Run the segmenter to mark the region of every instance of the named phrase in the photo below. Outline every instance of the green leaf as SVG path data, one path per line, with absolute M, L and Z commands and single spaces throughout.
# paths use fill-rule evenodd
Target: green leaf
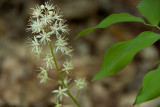
M 140 12 L 150 23 L 154 25 L 158 25 L 158 24 L 160 20 L 160 0 L 142 0 L 137 7 Z
M 95 29 L 100 28 L 105 28 L 111 25 L 112 24 L 120 22 L 128 22 L 133 21 L 145 23 L 144 20 L 138 17 L 133 16 L 127 13 L 122 13 L 118 14 L 113 14 L 107 17 L 96 26 L 91 28 L 86 29 L 80 32 L 76 37 L 77 38 L 86 34 L 93 32 Z
M 100 78 L 112 75 L 118 72 L 124 68 L 131 60 L 135 55 L 136 53 L 145 48 L 151 45 L 159 39 L 160 39 L 160 35 L 149 31 L 148 31 L 141 33 L 139 36 L 134 39 L 127 41 L 117 43 L 111 46 L 106 53 L 104 57 L 102 66 L 100 70 L 95 76 L 93 79 L 93 81 Z
M 139 91 L 135 102 L 134 105 L 140 104 L 140 103 L 148 101 L 156 98 L 160 96 L 160 84 L 159 86 L 160 78 L 160 64 L 159 67 L 155 70 L 151 71 L 145 75 L 144 80 L 143 78 L 143 83 L 142 87 Z

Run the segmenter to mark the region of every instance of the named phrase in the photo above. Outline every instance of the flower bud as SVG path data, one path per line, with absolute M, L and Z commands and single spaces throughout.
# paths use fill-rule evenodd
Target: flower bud
M 49 11 L 49 15 L 53 16 L 54 15 L 53 11 Z
M 43 5 L 41 5 L 41 9 L 45 9 L 45 6 Z

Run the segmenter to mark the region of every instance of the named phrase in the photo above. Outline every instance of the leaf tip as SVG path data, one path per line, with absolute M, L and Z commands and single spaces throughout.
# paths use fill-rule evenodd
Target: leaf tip
M 133 106 L 137 105 L 137 100 L 135 100 L 135 103 L 134 101 Z
M 78 34 L 74 39 L 75 41 L 78 37 Z
M 96 80 L 93 79 L 90 81 L 94 82 Z
M 93 82 L 97 79 L 93 78 L 92 81 Z
M 95 75 L 92 80 L 92 82 L 100 78 L 102 78 L 97 75 Z
M 80 37 L 81 36 L 81 32 L 74 38 L 75 39 L 76 39 Z
M 140 105 L 138 104 L 143 103 L 141 102 L 136 99 L 134 103 L 133 102 L 133 106 Z

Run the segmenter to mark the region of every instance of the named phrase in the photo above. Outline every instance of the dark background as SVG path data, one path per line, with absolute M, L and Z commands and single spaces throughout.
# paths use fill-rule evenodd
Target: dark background
M 68 37 L 72 46 L 75 48 L 74 53 L 73 60 L 75 68 L 73 71 L 74 78 L 79 77 L 86 77 L 88 84 L 87 88 L 81 92 L 78 100 L 82 107 L 133 107 L 132 105 L 136 97 L 136 95 L 141 86 L 142 79 L 147 72 L 151 70 L 156 68 L 156 64 L 159 60 L 159 46 L 160 46 L 158 42 L 153 46 L 147 48 L 138 53 L 127 67 L 120 72 L 113 76 L 108 77 L 100 79 L 92 83 L 91 80 L 95 74 L 99 71 L 102 63 L 103 57 L 107 49 L 113 44 L 120 41 L 129 40 L 137 36 L 141 32 L 147 30 L 158 32 L 157 29 L 153 29 L 152 27 L 148 27 L 140 23 L 135 22 L 127 23 L 121 23 L 115 24 L 105 29 L 98 29 L 92 33 L 79 38 L 79 39 L 74 40 L 74 37 L 81 31 L 86 28 L 94 26 L 102 20 L 109 15 L 113 13 L 117 13 L 126 12 L 136 16 L 142 17 L 136 8 L 136 6 L 141 0 L 51 0 L 51 2 L 61 8 L 61 11 L 63 11 L 64 16 L 70 29 L 70 34 Z M 40 84 L 37 78 L 38 71 L 36 69 L 43 63 L 38 61 L 30 52 L 29 48 L 27 47 L 28 43 L 27 44 L 28 37 L 31 37 L 31 32 L 26 32 L 27 25 L 29 17 L 30 8 L 34 8 L 36 4 L 37 5 L 43 4 L 46 0 L 0 0 L 0 107 L 54 107 L 52 90 L 56 89 L 58 85 L 50 81 L 44 84 Z M 140 105 L 135 107 L 157 107 L 160 102 L 160 98 Z M 59 80 L 55 73 L 51 71 L 49 74 L 50 77 Z M 74 105 L 69 105 L 68 107 L 74 107 Z

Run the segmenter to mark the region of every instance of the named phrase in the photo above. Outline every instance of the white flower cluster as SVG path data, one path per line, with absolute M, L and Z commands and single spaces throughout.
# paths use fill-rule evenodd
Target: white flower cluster
M 57 38 L 55 44 L 56 48 L 56 52 L 59 51 L 60 51 L 64 54 L 71 56 L 71 52 L 74 50 L 70 47 L 66 47 L 70 44 L 67 41 L 67 37 L 66 39 L 64 35 L 67 34 L 69 30 L 67 25 L 65 24 L 65 20 L 63 19 L 63 15 L 61 15 L 61 13 L 58 8 L 47 2 L 46 1 L 45 5 L 37 6 L 34 8 L 32 8 L 31 15 L 31 17 L 29 21 L 29 27 L 27 30 L 32 32 L 34 35 L 33 39 L 30 40 L 31 42 L 30 46 L 32 47 L 32 52 L 34 52 L 40 55 L 42 52 L 41 47 L 42 47 L 50 42 L 51 42 L 51 36 L 55 36 Z
M 55 61 L 55 57 L 56 53 L 60 52 L 62 55 L 69 56 L 70 59 L 72 59 L 72 52 L 73 50 L 71 46 L 70 47 L 68 41 L 67 43 L 68 38 L 65 37 L 69 30 L 67 25 L 65 23 L 65 19 L 64 21 L 63 16 L 57 7 L 47 2 L 45 4 L 40 6 L 36 6 L 36 7 L 31 9 L 31 17 L 29 21 L 29 27 L 27 30 L 32 32 L 33 36 L 33 37 L 29 39 L 30 41 L 30 45 L 28 45 L 32 48 L 32 52 L 36 54 L 39 58 L 43 54 L 44 57 L 43 60 L 45 63 L 45 67 L 40 67 L 40 71 L 41 71 L 38 76 L 41 80 L 40 79 L 40 83 L 44 83 L 49 79 L 48 75 L 47 70 L 51 69 L 52 71 L 53 67 L 57 66 Z M 63 82 L 58 82 L 64 87 L 59 86 L 59 90 L 57 90 L 51 91 L 56 94 L 59 99 L 60 97 L 60 101 L 62 101 L 62 97 L 63 95 L 67 97 L 68 97 L 67 93 L 65 92 L 68 92 L 68 84 L 71 80 L 71 78 L 65 77 L 63 80 Z M 71 71 L 73 68 L 72 61 L 67 59 L 68 60 L 65 60 L 63 64 L 63 69 L 62 67 L 61 72 L 65 72 L 69 77 L 71 77 Z M 84 79 L 77 79 L 79 80 L 75 80 L 76 86 L 80 89 L 82 89 L 86 84 Z M 49 53 L 45 53 L 44 49 L 45 46 L 49 46 L 50 48 L 50 44 L 53 49 L 51 48 L 49 49 L 54 50 Z M 60 107 L 59 101 L 57 103 L 57 107 Z M 52 41 L 54 41 L 54 45 L 51 44 Z

